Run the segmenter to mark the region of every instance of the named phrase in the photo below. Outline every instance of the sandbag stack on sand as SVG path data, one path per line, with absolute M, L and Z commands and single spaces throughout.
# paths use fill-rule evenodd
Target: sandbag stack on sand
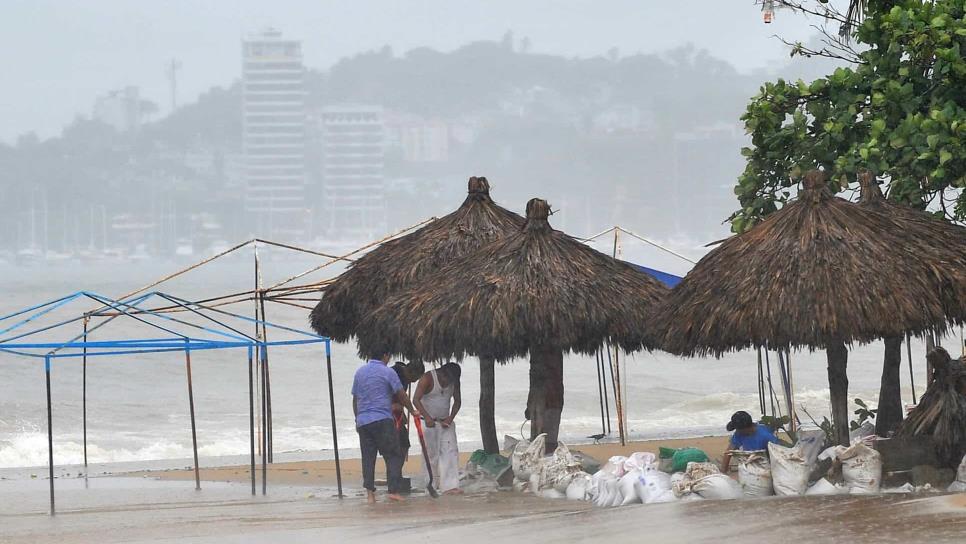
M 773 486 L 775 494 L 779 496 L 797 496 L 804 495 L 808 487 L 808 480 L 810 468 L 805 458 L 802 446 L 798 445 L 789 448 L 773 443 L 768 443 L 768 450 L 771 466 Z
M 738 462 L 738 481 L 742 489 L 744 495 L 750 497 L 761 497 L 774 495 L 771 465 L 767 456 L 762 453 L 754 453 Z

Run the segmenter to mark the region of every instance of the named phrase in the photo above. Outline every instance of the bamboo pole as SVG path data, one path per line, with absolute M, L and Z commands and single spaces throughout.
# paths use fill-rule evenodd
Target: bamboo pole
M 601 359 L 599 349 L 595 354 L 595 359 L 597 374 L 597 380 L 600 408 L 601 426 L 602 434 L 606 434 L 605 417 L 603 390 L 603 380 L 601 374 Z

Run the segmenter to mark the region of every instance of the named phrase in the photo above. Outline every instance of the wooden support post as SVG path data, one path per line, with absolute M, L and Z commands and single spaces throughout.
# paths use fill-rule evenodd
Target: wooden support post
M 500 448 L 495 423 L 495 362 L 493 358 L 479 357 L 480 377 L 480 388 L 479 407 L 481 436 L 484 450 L 488 453 L 499 454 Z
M 848 351 L 843 342 L 832 342 L 826 345 L 832 419 L 835 429 L 835 440 L 838 445 L 849 446 L 849 437 L 848 380 L 847 373 Z

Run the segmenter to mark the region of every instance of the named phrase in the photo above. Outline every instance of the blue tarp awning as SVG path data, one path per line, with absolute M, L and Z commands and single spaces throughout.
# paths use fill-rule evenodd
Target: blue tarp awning
M 672 288 L 682 281 L 683 278 L 675 275 L 654 269 L 633 263 L 628 262 L 626 263 L 641 271 L 653 277 L 665 285 L 669 288 Z

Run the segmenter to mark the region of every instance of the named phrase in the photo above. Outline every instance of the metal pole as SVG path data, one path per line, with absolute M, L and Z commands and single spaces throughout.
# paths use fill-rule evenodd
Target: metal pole
M 607 369 L 604 363 L 604 357 L 600 350 L 598 350 L 598 354 L 600 361 L 600 365 L 602 372 L 603 396 L 604 409 L 606 415 L 607 429 L 606 431 L 608 435 L 611 433 L 611 424 L 609 408 L 609 401 L 607 389 Z
M 250 431 L 250 470 L 251 476 L 252 496 L 256 495 L 255 438 L 255 422 L 254 399 L 254 375 L 253 370 L 254 362 L 252 345 L 248 347 L 248 371 L 249 393 Z
M 788 398 L 790 421 L 790 427 L 792 432 L 797 432 L 797 413 L 794 402 L 794 391 L 793 372 L 790 357 L 790 349 L 786 349 L 785 355 L 788 381 Z
M 622 418 L 621 401 L 619 383 L 620 378 L 619 373 L 619 369 L 616 369 L 612 357 L 609 344 L 608 346 L 606 346 L 608 358 L 608 364 L 611 368 L 611 378 L 614 395 L 618 429 L 621 446 L 627 445 L 625 443 L 623 420 Z
M 195 413 L 193 395 L 193 388 L 191 366 L 190 348 L 186 346 L 185 353 L 185 364 L 187 379 L 190 417 L 192 438 L 192 442 L 194 465 L 194 469 L 196 485 L 196 490 L 200 490 L 200 474 L 198 454 Z
M 86 315 L 83 322 L 83 339 L 84 343 L 82 365 L 82 410 L 83 432 L 83 453 L 85 472 L 85 477 L 87 477 L 88 458 L 87 437 L 87 416 L 86 403 L 87 349 L 86 345 L 88 330 L 88 322 L 89 318 Z
M 601 359 L 599 350 L 595 353 L 597 376 L 598 390 L 599 396 L 602 433 L 606 432 L 603 392 L 603 380 L 601 374 Z
M 252 495 L 255 495 L 255 377 L 253 368 L 255 364 L 252 347 L 248 345 L 248 435 L 251 442 L 251 458 L 252 464 L 251 468 L 252 476 Z
M 766 415 L 766 408 L 764 394 L 763 360 L 762 357 L 761 347 L 757 347 L 757 370 L 758 388 L 760 411 L 763 416 Z
M 262 426 L 262 453 L 261 457 L 262 467 L 262 494 L 267 495 L 267 435 L 266 428 L 267 424 L 265 394 L 265 378 L 264 345 L 262 345 L 260 352 L 262 358 L 261 371 L 262 382 L 261 386 L 262 400 L 261 404 Z
M 913 405 L 918 404 L 915 385 L 913 366 L 913 362 L 911 344 L 911 334 L 907 332 L 906 337 L 907 355 L 909 368 Z
M 50 357 L 48 354 L 45 359 L 46 394 L 47 408 L 48 453 L 50 508 L 50 516 L 55 515 L 55 500 L 54 477 L 53 442 L 52 433 L 52 412 L 51 389 L 51 379 L 50 375 L 51 369 L 51 364 Z
M 267 344 L 263 346 L 264 353 L 263 357 L 265 370 L 266 428 L 266 449 L 269 463 L 273 463 L 273 431 L 272 400 L 270 378 L 270 368 Z M 258 296 L 262 321 L 261 322 L 261 335 L 263 342 L 267 342 L 267 336 L 265 302 L 263 291 L 259 291 Z
M 337 479 L 338 497 L 343 499 L 342 480 L 337 429 L 335 409 L 333 381 L 332 374 L 331 353 L 330 340 L 326 340 L 326 362 L 329 397 L 333 443 Z

